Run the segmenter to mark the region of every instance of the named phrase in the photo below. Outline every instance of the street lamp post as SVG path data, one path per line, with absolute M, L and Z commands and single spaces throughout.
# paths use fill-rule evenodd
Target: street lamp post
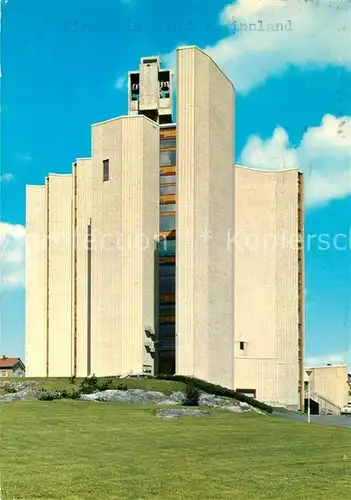
M 312 370 L 306 370 L 306 372 L 308 376 L 308 397 L 307 414 L 307 420 L 309 424 L 311 420 L 310 404 L 311 396 L 311 391 L 310 376 L 312 372 Z

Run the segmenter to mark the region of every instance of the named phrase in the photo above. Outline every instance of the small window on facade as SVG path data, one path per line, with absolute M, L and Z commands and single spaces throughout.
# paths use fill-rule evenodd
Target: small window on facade
M 245 345 L 243 341 L 240 341 L 240 350 L 244 350 L 245 349 Z
M 109 179 L 109 159 L 105 159 L 107 160 L 103 160 L 103 181 L 108 181 Z
M 251 397 L 256 398 L 256 389 L 236 389 L 236 392 L 238 392 L 247 396 Z

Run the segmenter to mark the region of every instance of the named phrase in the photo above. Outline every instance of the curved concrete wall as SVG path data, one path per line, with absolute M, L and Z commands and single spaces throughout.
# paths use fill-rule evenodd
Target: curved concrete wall
M 208 55 L 194 46 L 177 49 L 177 186 L 178 208 L 177 214 L 176 281 L 176 373 L 194 376 L 229 387 L 233 387 L 233 257 L 227 246 L 227 232 L 233 232 L 234 193 L 234 90 L 232 84 Z
M 46 225 L 47 221 L 46 214 L 47 210 L 46 205 L 46 191 L 45 186 L 26 186 L 26 306 L 26 335 L 25 339 L 26 345 L 26 375 L 29 377 L 46 377 L 46 362 L 47 358 L 46 347 L 46 326 L 47 286 L 46 277 L 47 255 Z
M 235 276 L 234 280 L 235 328 L 235 389 L 256 389 L 256 398 L 274 404 L 293 406 L 299 406 L 299 396 L 298 392 L 300 372 L 298 356 L 299 324 L 300 320 L 299 301 L 299 293 L 303 293 L 299 286 L 299 257 L 298 248 L 299 226 L 299 174 L 297 170 L 275 171 L 266 171 L 235 167 L 235 241 L 234 246 Z
M 93 164 L 91 158 L 85 159 L 77 159 L 76 163 L 73 167 L 73 196 L 74 202 L 73 225 L 76 237 L 72 238 L 73 250 L 73 264 L 72 269 L 73 273 L 72 282 L 73 288 L 72 292 L 73 296 L 72 305 L 73 309 L 72 314 L 72 340 L 73 366 L 78 377 L 83 377 L 89 375 L 90 355 L 90 342 L 89 338 L 90 326 L 90 317 L 89 313 L 90 309 L 88 305 L 89 297 L 89 244 L 88 240 L 89 236 L 89 224 L 92 216 L 93 196 Z
M 159 126 L 142 115 L 123 117 L 93 126 L 93 198 L 92 221 L 92 297 L 91 305 L 92 331 L 91 353 L 92 373 L 99 375 L 113 375 L 131 372 L 141 373 L 144 364 L 153 367 L 153 359 L 144 346 L 144 329 L 148 326 L 155 329 L 154 312 L 155 240 L 159 230 Z M 109 158 L 109 180 L 103 183 L 103 162 Z
M 55 377 L 72 375 L 72 175 L 66 175 L 50 174 L 46 183 L 48 206 L 47 221 L 48 233 L 48 257 L 47 276 L 48 284 L 47 327 L 48 351 L 48 376 Z

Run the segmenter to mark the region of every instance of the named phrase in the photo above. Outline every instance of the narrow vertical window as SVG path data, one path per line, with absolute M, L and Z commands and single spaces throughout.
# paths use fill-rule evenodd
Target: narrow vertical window
M 107 160 L 103 160 L 103 181 L 108 181 L 109 179 L 109 159 L 105 159 Z

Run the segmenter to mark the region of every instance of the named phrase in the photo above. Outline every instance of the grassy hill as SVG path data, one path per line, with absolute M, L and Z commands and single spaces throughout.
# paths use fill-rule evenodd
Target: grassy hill
M 63 378 L 38 378 L 34 379 L 28 378 L 19 380 L 28 381 L 34 381 L 38 383 L 37 389 L 63 391 L 70 393 L 76 392 L 83 380 L 84 386 L 89 381 L 89 389 L 93 392 L 97 389 L 104 390 L 108 388 L 114 389 L 118 389 L 120 385 L 128 389 L 142 389 L 148 391 L 158 391 L 167 394 L 178 391 L 184 390 L 185 386 L 190 383 L 197 386 L 200 391 L 206 393 L 231 399 L 237 402 L 245 402 L 265 412 L 272 413 L 273 408 L 266 404 L 230 389 L 199 379 L 193 377 L 178 375 L 160 375 L 156 378 L 105 378 L 103 377 L 97 378 L 93 376 L 95 380 L 94 390 L 91 385 L 92 379 L 75 379 L 74 384 L 71 379 Z M 6 392 L 6 388 L 0 386 L 0 394 Z M 18 382 L 19 378 L 15 379 L 8 378 L 6 381 Z M 107 387 L 102 387 L 107 381 Z
M 187 417 L 177 420 L 163 420 L 155 417 L 155 407 L 63 400 L 48 402 L 29 400 L 2 404 L 1 416 L 2 436 L 1 447 L 2 455 L 1 488 L 2 499 L 49 500 L 212 500 L 216 499 L 241 500 L 253 499 L 310 500 L 325 498 L 344 500 L 351 487 L 350 463 L 351 435 L 350 430 L 295 422 L 254 413 L 236 414 L 214 409 L 209 417 L 202 419 Z M 153 381 L 158 389 L 162 381 Z
M 152 378 L 148 379 L 140 378 L 129 378 L 125 379 L 114 379 L 113 381 L 114 385 L 122 384 L 125 385 L 129 388 L 142 389 L 152 391 L 159 391 L 168 394 L 175 391 L 180 391 L 184 389 L 184 383 L 170 380 L 161 380 Z M 83 379 L 81 378 L 77 378 L 74 385 L 71 385 L 68 378 L 27 378 L 21 379 L 17 378 L 6 378 L 5 381 L 18 382 L 37 381 L 40 385 L 37 387 L 48 390 L 68 390 L 78 386 Z M 104 380 L 102 377 L 98 380 Z

